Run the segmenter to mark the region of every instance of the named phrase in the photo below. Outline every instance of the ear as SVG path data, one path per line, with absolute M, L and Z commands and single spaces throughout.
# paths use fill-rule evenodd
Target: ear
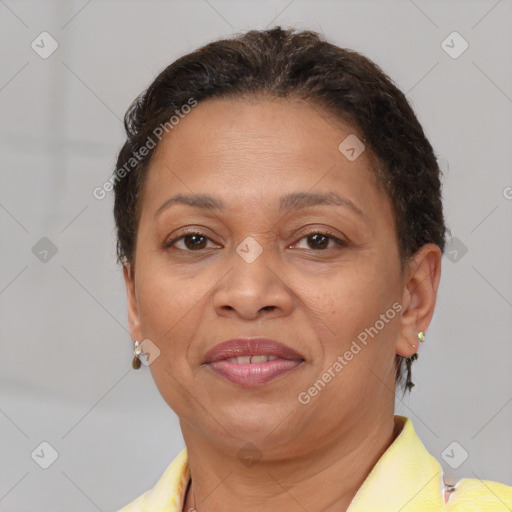
M 135 277 L 133 268 L 129 262 L 123 262 L 123 273 L 127 296 L 128 316 L 128 320 L 130 335 L 133 341 L 137 340 L 141 340 L 141 334 L 139 313 L 135 290 Z
M 405 357 L 409 357 L 416 353 L 420 343 L 417 338 L 418 332 L 427 330 L 433 315 L 435 306 L 441 273 L 441 265 L 442 253 L 440 248 L 432 243 L 423 245 L 414 255 L 407 268 L 402 299 L 403 311 L 401 321 L 400 335 L 396 343 L 396 354 Z M 416 345 L 416 348 L 412 347 L 412 343 Z

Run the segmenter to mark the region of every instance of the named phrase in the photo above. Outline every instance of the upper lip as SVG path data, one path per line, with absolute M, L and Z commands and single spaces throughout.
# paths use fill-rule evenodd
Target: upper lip
M 294 360 L 305 360 L 302 356 L 294 350 L 284 344 L 268 338 L 258 337 L 256 338 L 238 338 L 227 340 L 216 345 L 205 354 L 204 359 L 204 363 L 209 363 L 235 357 L 239 357 L 257 355 L 273 355 L 283 359 Z

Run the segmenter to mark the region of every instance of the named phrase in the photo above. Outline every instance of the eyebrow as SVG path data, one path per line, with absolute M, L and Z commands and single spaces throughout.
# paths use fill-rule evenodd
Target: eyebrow
M 294 192 L 281 197 L 279 204 L 279 209 L 296 211 L 308 207 L 320 205 L 326 205 L 347 207 L 359 216 L 366 220 L 366 216 L 361 209 L 354 204 L 350 199 L 339 196 L 336 192 L 324 193 Z M 205 194 L 177 194 L 164 202 L 158 209 L 155 214 L 155 218 L 164 210 L 175 204 L 182 204 L 210 211 L 219 212 L 225 208 L 225 204 L 221 199 Z

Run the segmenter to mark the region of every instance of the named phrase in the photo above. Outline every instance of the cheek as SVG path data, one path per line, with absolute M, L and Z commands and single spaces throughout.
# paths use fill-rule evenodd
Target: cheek
M 139 313 L 143 338 L 148 338 L 156 344 L 160 351 L 159 355 L 149 367 L 156 386 L 164 400 L 177 414 L 186 416 L 189 410 L 193 409 L 194 404 L 189 400 L 189 394 L 185 391 L 188 387 L 187 382 L 192 379 L 187 362 L 188 340 L 193 337 L 200 316 L 197 312 L 199 307 L 198 302 L 200 298 L 193 295 L 194 291 L 197 295 L 197 286 L 192 286 L 179 281 L 175 274 L 160 268 L 156 262 L 146 265 L 139 275 L 138 296 Z
M 359 345 L 363 348 L 357 357 L 361 362 L 368 357 L 387 351 L 396 334 L 398 323 L 398 314 L 392 305 L 399 299 L 398 289 L 392 284 L 396 281 L 392 268 L 383 269 L 382 265 L 372 264 L 354 267 L 346 271 L 339 271 L 328 283 L 323 292 L 315 296 L 314 306 L 315 315 L 321 319 L 323 323 L 329 327 L 328 334 L 333 343 L 328 342 L 325 348 L 330 357 L 348 349 L 354 340 L 359 340 Z M 358 357 L 364 353 L 363 357 Z
M 327 424 L 332 420 L 332 415 L 344 415 L 347 409 L 361 402 L 361 397 L 374 397 L 376 389 L 386 390 L 382 381 L 388 382 L 388 377 L 394 366 L 394 347 L 399 328 L 399 314 L 396 310 L 397 295 L 394 293 L 391 274 L 383 274 L 379 270 L 371 271 L 369 267 L 359 269 L 351 269 L 351 273 L 346 275 L 340 272 L 339 277 L 329 282 L 329 291 L 318 295 L 318 301 L 316 306 L 317 326 L 328 325 L 321 338 L 323 353 L 318 365 L 318 379 L 331 382 L 325 389 L 324 400 L 329 403 L 328 409 L 319 413 Z
M 169 407 L 181 418 L 185 419 L 194 417 L 191 413 L 197 406 L 197 396 L 190 392 L 190 386 L 179 372 L 179 368 L 171 366 L 171 362 L 162 362 L 157 360 L 149 367 L 155 384 L 160 394 Z
M 193 306 L 200 300 L 193 295 L 195 287 L 179 280 L 174 273 L 164 268 L 157 261 L 149 262 L 145 266 L 141 260 L 140 270 L 136 286 L 141 327 L 144 336 L 154 340 L 159 345 L 165 347 L 169 346 L 169 340 L 173 339 L 180 330 L 180 326 L 185 325 L 184 319 L 189 311 L 193 313 Z

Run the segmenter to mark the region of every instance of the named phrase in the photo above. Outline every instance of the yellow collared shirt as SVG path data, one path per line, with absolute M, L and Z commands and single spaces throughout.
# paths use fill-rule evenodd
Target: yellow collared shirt
M 403 426 L 402 431 L 377 462 L 359 489 L 346 512 L 512 512 L 512 487 L 498 482 L 467 478 L 458 481 L 445 503 L 445 491 L 442 468 L 438 461 L 428 452 L 417 435 L 409 418 L 395 415 L 395 421 Z M 154 487 L 117 512 L 182 512 L 185 494 L 190 478 L 187 451 L 185 447 L 167 468 Z

